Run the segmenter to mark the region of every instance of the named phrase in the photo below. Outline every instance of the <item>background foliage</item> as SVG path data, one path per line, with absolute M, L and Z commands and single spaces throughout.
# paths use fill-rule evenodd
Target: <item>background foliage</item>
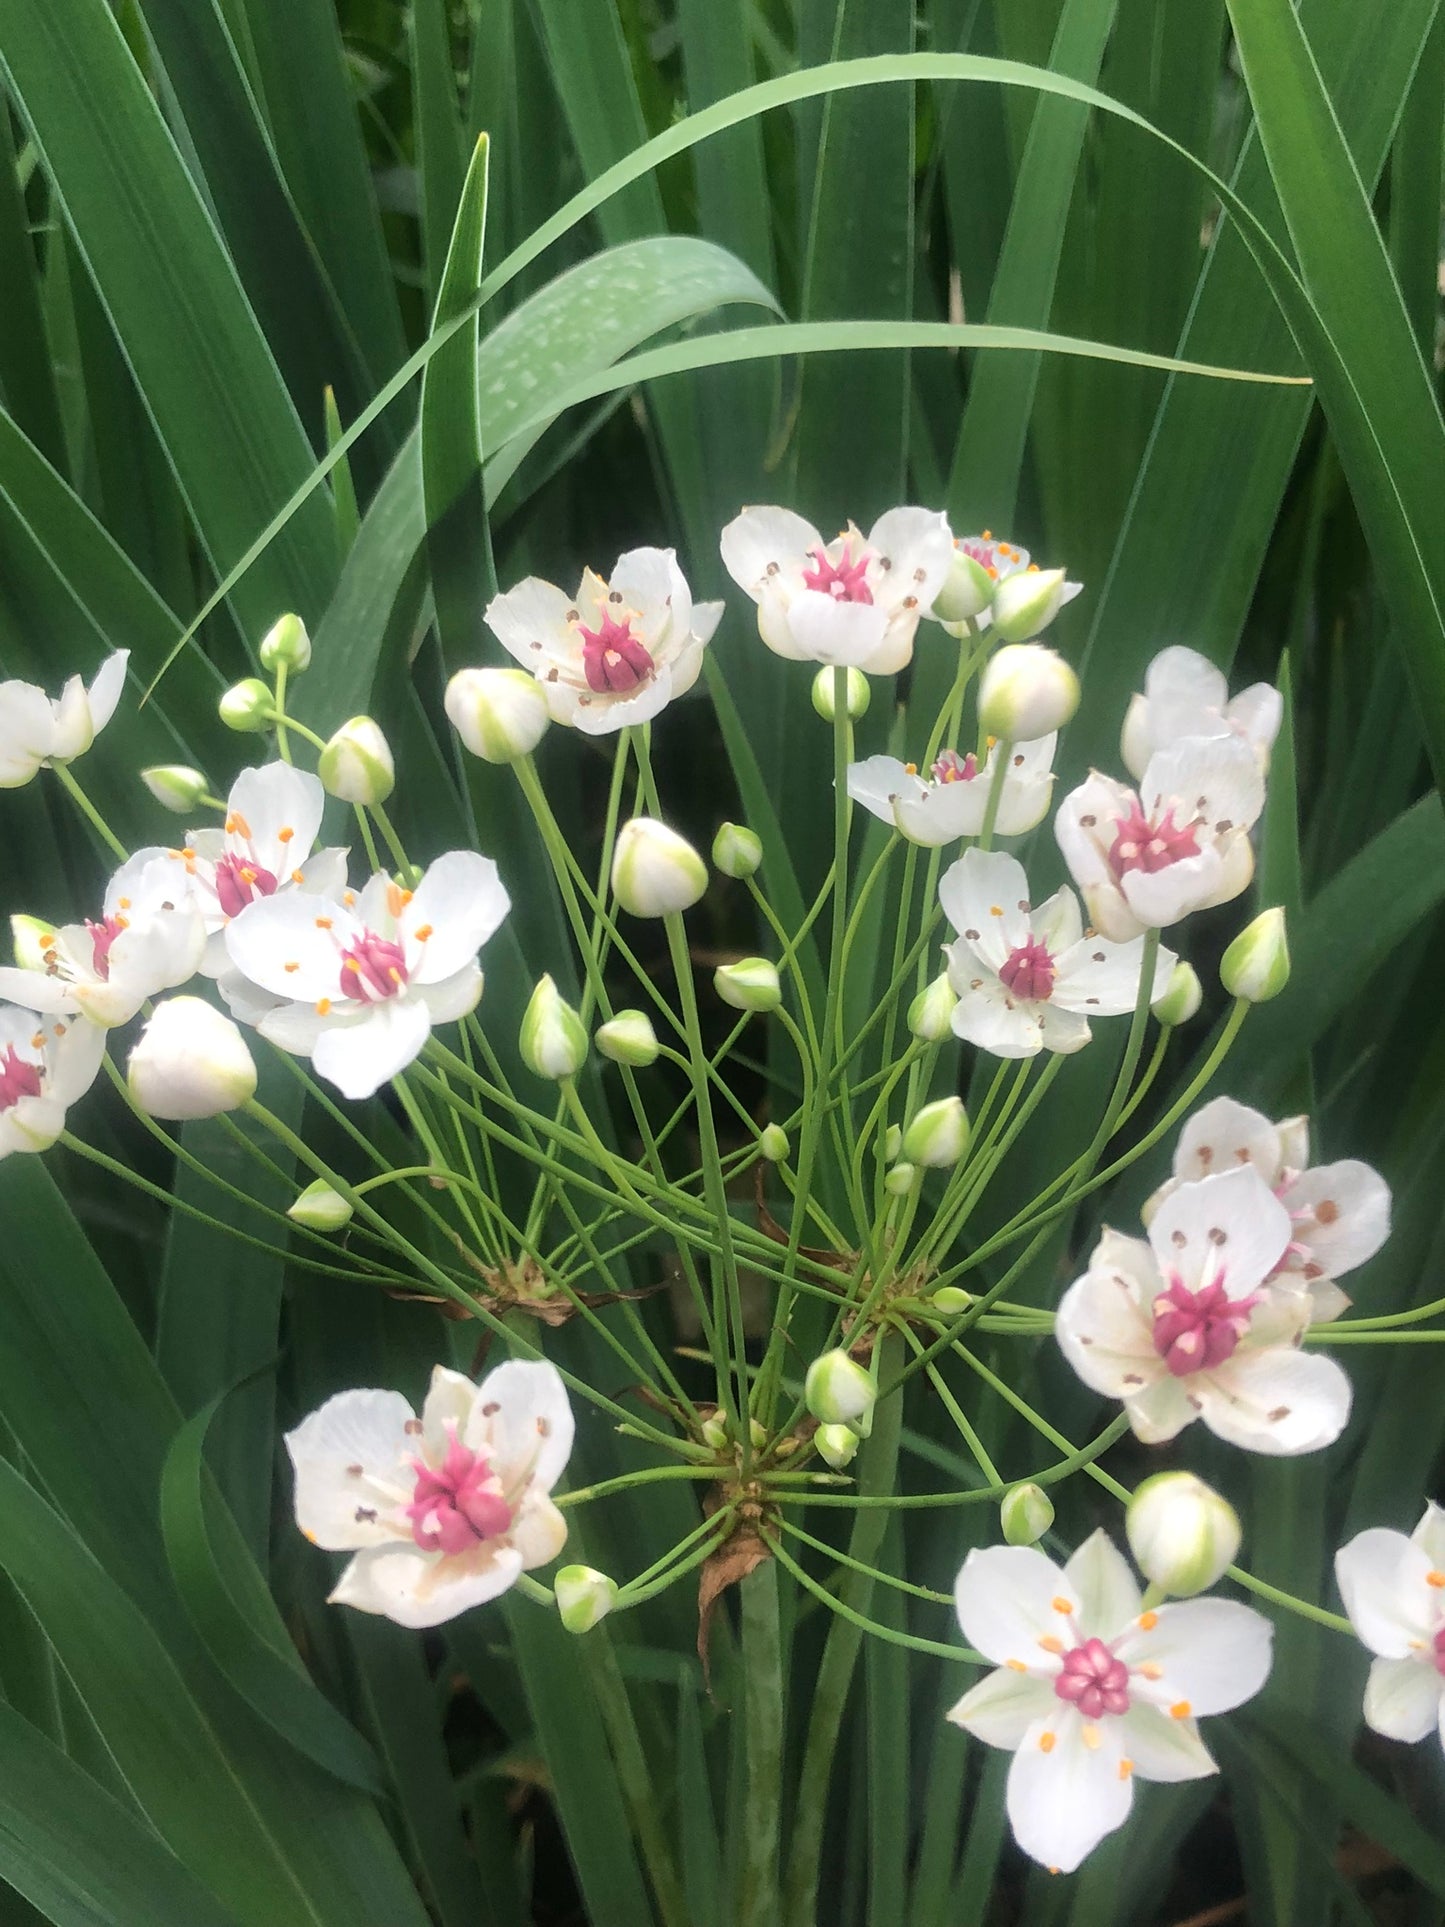
M 510 1040 L 534 976 L 565 959 L 559 911 L 506 775 L 459 763 L 438 717 L 446 674 L 494 653 L 479 619 L 489 589 L 533 570 L 563 582 L 635 541 L 675 541 L 698 594 L 722 592 L 715 531 L 745 501 L 786 500 L 825 527 L 912 499 L 1011 534 L 1088 585 L 1056 630 L 1087 681 L 1064 778 L 1100 758 L 1148 657 L 1173 640 L 1287 685 L 1291 701 L 1263 843 L 1260 900 L 1290 907 L 1296 975 L 1229 1066 L 1229 1093 L 1278 1112 L 1311 1108 L 1323 1154 L 1368 1157 L 1396 1187 L 1397 1233 L 1354 1292 L 1366 1312 L 1439 1295 L 1445 1051 L 1438 993 L 1445 827 L 1431 772 L 1445 767 L 1445 447 L 1435 395 L 1445 30 L 1437 0 L 1229 0 L 721 0 L 75 0 L 0 4 L 0 669 L 48 683 L 122 645 L 153 700 L 125 708 L 86 766 L 93 791 L 128 844 L 166 834 L 132 773 L 140 762 L 194 761 L 224 783 L 239 760 L 214 701 L 279 611 L 298 609 L 317 639 L 297 709 L 313 723 L 372 708 L 398 749 L 402 834 L 428 852 L 472 834 L 504 863 L 517 912 L 488 955 L 488 1026 Z M 424 1307 L 288 1264 L 269 1215 L 293 1194 L 287 1171 L 262 1184 L 214 1126 L 187 1126 L 185 1150 L 237 1188 L 223 1195 L 96 1097 L 82 1127 L 98 1147 L 261 1242 L 248 1247 L 65 1156 L 0 1166 L 0 1867 L 13 1920 L 272 1927 L 653 1920 L 660 1890 L 648 1811 L 673 1843 L 686 1920 L 719 1927 L 737 1917 L 729 1830 L 746 1764 L 732 1635 L 720 1615 L 705 1691 L 690 1600 L 677 1590 L 580 1643 L 525 1601 L 458 1621 L 432 1642 L 323 1607 L 322 1563 L 285 1527 L 278 1430 L 341 1384 L 417 1385 L 445 1346 L 468 1364 L 474 1340 Z M 939 1717 L 958 1689 L 947 1668 L 867 1645 L 840 1750 L 818 1917 L 843 1924 L 1017 1919 L 1078 1927 L 1235 1917 L 1269 1924 L 1445 1919 L 1440 1758 L 1356 1740 L 1364 1654 L 1291 1619 L 1266 1698 L 1220 1740 L 1224 1783 L 1146 1791 L 1131 1829 L 1070 1882 L 1027 1874 L 1002 1841 L 1001 1767 Z M 762 651 L 735 596 L 709 664 L 712 696 L 669 714 L 657 748 L 675 820 L 703 837 L 731 810 L 763 833 L 775 902 L 799 902 L 827 868 L 829 748 L 800 675 Z M 1358 1420 L 1331 1452 L 1297 1465 L 1192 1459 L 1242 1503 L 1254 1571 L 1330 1605 L 1329 1550 L 1364 1524 L 1412 1525 L 1445 1431 L 1434 1347 L 1351 1345 Z M 49 788 L 0 796 L 6 906 L 66 911 L 93 892 L 97 853 Z M 1090 1132 L 1111 1065 L 1104 1046 L 1069 1067 L 988 1206 L 996 1222 Z M 660 1506 L 681 1535 L 692 1500 L 648 1497 L 649 1519 L 618 1503 L 578 1553 L 619 1572 L 647 1565 Z M 601 762 L 553 732 L 546 777 L 578 852 L 594 848 Z M 946 1584 L 979 1521 L 920 1511 L 888 1555 L 920 1583 Z M 1055 1239 L 1029 1284 L 1048 1303 L 1100 1217 L 1136 1208 L 1152 1165 Z M 976 1478 L 920 1400 L 903 1441 L 910 1485 Z M 818 1608 L 782 1584 L 800 1743 L 820 1634 Z M 759 946 L 721 891 L 694 920 L 700 962 Z M 276 1069 L 265 1101 L 343 1162 L 348 1146 Z M 599 1711 L 624 1680 L 640 1712 L 640 1753 L 613 1758 Z M 899 701 L 931 716 L 949 671 L 925 642 Z M 610 1358 L 575 1325 L 547 1343 L 623 1397 Z M 634 1462 L 594 1415 L 578 1448 L 590 1478 Z M 1311 378 L 1269 388 L 1142 364 L 1153 358 Z M 1062 1375 L 1042 1395 L 1075 1437 L 1091 1416 L 1083 1389 Z M 1037 1450 L 986 1407 L 993 1456 L 1023 1472 Z M 684 119 L 764 81 L 694 146 Z M 618 190 L 571 198 L 669 129 Z M 895 725 L 880 686 L 863 753 Z M 1085 1498 L 1060 1513 L 1068 1544 L 1092 1523 Z M 879 65 L 789 82 L 824 63 L 882 57 Z M 942 1609 L 919 1606 L 914 1630 L 947 1639 Z M 1251 223 L 1179 149 L 1225 179 Z

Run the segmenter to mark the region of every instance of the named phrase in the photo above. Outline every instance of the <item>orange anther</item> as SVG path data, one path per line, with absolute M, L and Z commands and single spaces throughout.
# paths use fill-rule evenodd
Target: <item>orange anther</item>
M 1044 1650 L 1056 1655 L 1062 1654 L 1065 1649 L 1063 1641 L 1057 1635 L 1046 1635 L 1039 1638 L 1038 1645 Z
M 1028 1669 L 1024 1661 L 1014 1658 L 1008 1658 L 1005 1663 L 1008 1669 L 1012 1670 L 1019 1673 L 1026 1673 Z
M 1057 1736 L 1053 1731 L 1047 1730 L 1040 1735 L 1038 1744 L 1041 1751 L 1049 1753 L 1053 1750 L 1056 1744 Z
M 415 938 L 421 942 L 426 942 L 434 932 L 434 926 L 428 923 L 420 926 L 414 932 Z
M 1191 1714 L 1191 1703 L 1187 1700 L 1180 1700 L 1169 1707 L 1170 1718 L 1181 1720 L 1189 1718 Z
M 1134 1763 L 1129 1758 L 1124 1758 L 1119 1761 L 1118 1774 L 1120 1780 L 1128 1780 L 1134 1772 Z
M 1426 1574 L 1426 1583 L 1433 1588 L 1445 1588 L 1445 1572 L 1433 1569 Z
M 304 882 L 304 870 L 297 868 L 290 873 L 290 880 L 295 883 L 299 884 Z
M 331 999 L 324 997 L 317 1000 L 315 1008 L 317 1014 L 324 1016 L 330 1012 L 332 1006 Z
M 118 900 L 118 908 L 121 910 L 128 910 L 132 904 L 132 900 L 128 897 L 123 897 Z
M 288 974 L 293 973 L 299 969 L 299 961 L 292 960 L 284 963 L 283 968 Z
M 284 845 L 289 843 L 294 838 L 295 832 L 292 827 L 287 826 L 281 828 L 278 832 L 278 841 Z
M 1137 1622 L 1140 1629 L 1146 1631 L 1152 1631 L 1157 1626 L 1157 1613 L 1151 1610 L 1141 1614 Z
M 328 917 L 320 916 L 315 919 L 315 925 L 318 929 L 327 930 L 331 928 L 333 920 Z
M 1055 1612 L 1066 1615 L 1071 1615 L 1075 1609 L 1074 1604 L 1069 1598 L 1058 1594 L 1051 1601 L 1052 1607 Z M 1002 915 L 1001 911 L 995 908 L 991 913 L 995 915 Z

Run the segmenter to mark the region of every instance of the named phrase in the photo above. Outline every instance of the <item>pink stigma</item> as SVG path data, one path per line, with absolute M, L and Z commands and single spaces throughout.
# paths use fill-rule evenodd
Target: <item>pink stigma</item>
M 594 692 L 619 694 L 630 692 L 654 674 L 655 666 L 651 653 L 631 634 L 630 621 L 619 623 L 604 609 L 600 627 L 594 631 L 579 625 L 583 641 L 583 667 L 589 686 Z
M 228 918 L 233 918 L 257 896 L 269 896 L 275 893 L 279 882 L 274 874 L 248 859 L 226 853 L 217 860 L 215 868 L 215 889 L 221 912 Z
M 1445 1678 L 1445 1626 L 1434 1634 L 1432 1650 L 1433 1663 L 1438 1674 Z
M 816 567 L 803 571 L 803 582 L 807 588 L 829 595 L 837 601 L 872 604 L 873 598 L 866 580 L 868 559 L 866 555 L 849 562 L 846 547 L 839 563 L 832 562 L 822 548 L 812 550 Z
M 1197 824 L 1175 825 L 1173 804 L 1156 823 L 1146 817 L 1137 799 L 1132 799 L 1128 814 L 1117 820 L 1115 838 L 1109 854 L 1109 864 L 1118 877 L 1132 871 L 1154 874 L 1185 858 L 1199 854 Z
M 999 973 L 1000 981 L 1012 995 L 1024 1001 L 1047 1001 L 1051 995 L 1056 969 L 1047 946 L 1030 936 L 1023 946 L 1014 949 L 1001 967 Z
M 25 1097 L 39 1097 L 43 1094 L 39 1068 L 18 1056 L 15 1046 L 11 1043 L 0 1058 L 0 1112 L 8 1110 Z
M 1099 1638 L 1092 1638 L 1064 1655 L 1061 1671 L 1054 1681 L 1054 1690 L 1058 1697 L 1075 1705 L 1086 1718 L 1095 1719 L 1106 1714 L 1122 1714 L 1129 1709 L 1128 1669 Z
M 1228 1298 L 1221 1279 L 1192 1293 L 1176 1275 L 1153 1303 L 1153 1339 L 1155 1350 L 1173 1376 L 1182 1377 L 1220 1365 L 1233 1355 L 1258 1301 L 1257 1295 L 1235 1300 Z
M 366 931 L 341 956 L 340 985 L 343 996 L 366 1002 L 376 1002 L 395 995 L 407 984 L 408 974 L 402 949 L 394 942 Z
M 961 760 L 953 750 L 945 750 L 930 768 L 936 783 L 971 782 L 976 778 L 979 768 L 977 756 L 971 751 Z
M 97 977 L 103 981 L 109 981 L 109 952 L 115 940 L 127 926 L 126 921 L 122 918 L 106 916 L 99 922 L 87 920 L 85 927 L 92 940 L 92 967 Z
M 439 1470 L 416 1460 L 417 1478 L 413 1498 L 406 1508 L 414 1542 L 424 1550 L 451 1556 L 466 1552 L 479 1543 L 506 1533 L 514 1515 L 504 1496 L 501 1485 L 484 1454 L 472 1452 L 458 1441 L 453 1430 L 446 1457 Z

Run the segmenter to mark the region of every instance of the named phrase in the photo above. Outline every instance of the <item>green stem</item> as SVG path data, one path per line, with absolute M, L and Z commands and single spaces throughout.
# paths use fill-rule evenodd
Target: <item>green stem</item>
M 652 1885 L 664 1927 L 691 1927 L 690 1913 L 661 1817 L 662 1807 L 655 1789 L 609 1629 L 605 1624 L 582 1637 L 579 1650 L 607 1732 L 622 1789 Z
M 785 1692 L 776 1564 L 768 1559 L 740 1582 L 740 1595 L 747 1772 L 743 1827 L 743 1868 L 740 1927 L 776 1927 L 779 1904 L 779 1865 Z

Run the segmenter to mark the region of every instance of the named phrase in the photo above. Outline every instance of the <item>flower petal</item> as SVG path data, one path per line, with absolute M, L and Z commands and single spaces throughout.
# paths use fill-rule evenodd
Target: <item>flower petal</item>
M 1232 1301 L 1248 1297 L 1267 1277 L 1283 1255 L 1291 1237 L 1290 1216 L 1254 1168 L 1241 1167 L 1179 1187 L 1159 1205 L 1148 1226 L 1149 1240 L 1161 1273 L 1177 1273 L 1191 1291 L 1219 1280 Z
M 836 666 L 866 666 L 882 645 L 888 628 L 888 611 L 875 604 L 841 601 L 819 591 L 804 589 L 793 598 L 788 607 L 788 626 L 797 649 L 804 658 Z
M 335 1394 L 284 1438 L 295 1472 L 295 1511 L 298 1526 L 307 1537 L 327 1550 L 353 1550 L 392 1542 L 407 1527 L 402 1511 L 415 1480 L 408 1463 L 415 1444 L 405 1429 L 415 1420 L 412 1408 L 400 1392 L 360 1388 Z
M 1130 1760 L 1138 1778 L 1156 1782 L 1174 1783 L 1208 1776 L 1219 1771 L 1216 1763 L 1201 1739 L 1193 1718 L 1173 1718 L 1157 1707 L 1136 1699 L 1120 1720 L 1125 1754 Z
M 1366 1724 L 1381 1735 L 1405 1742 L 1419 1741 L 1431 1734 L 1445 1715 L 1445 1683 L 1432 1664 L 1413 1657 L 1396 1659 L 1376 1658 L 1370 1666 L 1363 1703 L 1363 1714 Z
M 1276 1456 L 1293 1456 L 1322 1449 L 1339 1437 L 1348 1421 L 1352 1398 L 1351 1383 L 1342 1368 L 1330 1357 L 1272 1346 L 1255 1352 L 1242 1347 L 1225 1365 L 1188 1381 L 1202 1408 L 1202 1418 L 1214 1434 L 1245 1449 Z
M 227 803 L 228 841 L 234 851 L 251 853 L 261 866 L 283 881 L 311 850 L 320 828 L 325 802 L 323 786 L 315 775 L 279 761 L 243 771 L 232 786 Z
M 1056 974 L 1051 998 L 1058 1007 L 1088 1015 L 1116 1015 L 1132 1012 L 1137 1005 L 1144 962 L 1144 938 L 1117 944 L 1099 936 L 1078 941 L 1056 956 Z M 1150 987 L 1150 1002 L 1165 991 L 1177 958 L 1162 946 L 1157 955 Z
M 889 608 L 911 595 L 922 612 L 927 612 L 946 579 L 953 561 L 953 537 L 945 514 L 918 507 L 900 507 L 885 512 L 871 527 L 866 543 L 877 555 L 879 566 L 870 567 L 869 577 L 875 598 Z
M 101 665 L 89 686 L 88 703 L 92 736 L 104 728 L 113 715 L 124 689 L 129 655 L 129 651 L 122 649 L 110 654 Z
M 978 1048 L 1003 1059 L 1012 1060 L 1036 1056 L 1043 1046 L 1045 1036 L 1039 1019 L 1048 1006 L 1011 1000 L 996 977 L 979 979 L 956 977 L 950 969 L 950 982 L 960 998 L 949 1019 L 955 1033 Z M 967 945 L 951 946 L 951 952 L 967 952 Z
M 521 1557 L 524 1570 L 531 1570 L 557 1558 L 565 1546 L 568 1530 L 565 1516 L 547 1496 L 540 1494 L 523 1502 L 506 1536 Z
M 1135 1242 L 1106 1233 L 1106 1242 L 1096 1248 L 1089 1271 L 1066 1290 L 1057 1310 L 1054 1335 L 1075 1373 L 1093 1390 L 1121 1400 L 1135 1396 L 1166 1371 L 1153 1344 L 1152 1323 L 1140 1299 L 1140 1279 L 1136 1271 L 1117 1261 Z M 1159 1288 L 1156 1277 L 1148 1289 Z
M 824 547 L 820 532 L 791 510 L 773 506 L 747 508 L 721 532 L 720 547 L 723 563 L 737 585 L 758 602 L 772 574 L 799 575 L 812 551 Z
M 1130 1692 L 1166 1709 L 1186 1703 L 1193 1718 L 1229 1710 L 1255 1695 L 1268 1677 L 1272 1653 L 1273 1625 L 1265 1616 L 1242 1604 L 1218 1598 L 1199 1598 L 1165 1605 L 1130 1628 L 1115 1644 L 1116 1656 L 1132 1668 L 1157 1667 L 1161 1675 L 1154 1681 L 1131 1679 Z
M 1035 1668 L 1041 1664 L 1040 1640 L 1059 1636 L 1069 1614 L 1060 1614 L 1054 1602 L 1062 1601 L 1071 1613 L 1078 1601 L 1073 1587 L 1059 1567 L 1034 1547 L 997 1546 L 970 1550 L 955 1582 L 955 1603 L 962 1632 L 968 1643 L 997 1665 L 1007 1665 L 1010 1660 Z
M 1017 1751 L 1008 1777 L 1007 1810 L 1014 1837 L 1023 1851 L 1040 1863 L 1062 1873 L 1074 1871 L 1101 1839 L 1124 1824 L 1132 1803 L 1132 1777 L 1123 1769 L 1124 1737 L 1120 1721 L 1111 1719 L 1088 1725 L 1070 1708 L 1054 1728 L 1038 1722 Z M 1085 1743 L 1085 1731 L 1096 1739 L 1092 1746 Z
M 1335 1575 L 1348 1617 L 1362 1643 L 1378 1657 L 1404 1659 L 1433 1638 L 1437 1613 L 1435 1592 L 1427 1582 L 1433 1563 L 1425 1548 L 1397 1531 L 1372 1527 L 1357 1535 L 1335 1554 Z
M 1063 1569 L 1079 1601 L 1078 1620 L 1085 1635 L 1110 1640 L 1140 1611 L 1141 1593 L 1128 1563 L 1103 1530 L 1098 1528 L 1078 1547 Z
M 478 950 L 498 929 L 508 913 L 511 903 L 494 861 L 471 851 L 459 850 L 446 853 L 429 865 L 399 919 L 400 934 L 411 975 L 419 982 L 435 984 L 454 975 L 475 959 Z M 422 940 L 417 934 L 424 929 L 431 933 Z
M 1222 1096 L 1205 1105 L 1188 1120 L 1180 1136 L 1173 1161 L 1174 1177 L 1188 1183 L 1247 1164 L 1252 1165 L 1272 1188 L 1277 1181 L 1283 1163 L 1279 1133 L 1273 1123 L 1261 1113 L 1230 1098 Z
M 559 587 L 536 577 L 528 577 L 507 592 L 492 599 L 483 615 L 486 623 L 506 651 L 525 668 L 540 676 L 549 665 L 571 664 L 581 646 L 573 641 L 567 614 L 575 605 Z
M 442 1623 L 509 1590 L 522 1570 L 521 1555 L 503 1540 L 481 1542 L 475 1551 L 450 1559 L 402 1545 L 361 1551 L 345 1570 L 330 1597 L 331 1601 L 388 1618 L 405 1627 L 422 1630 Z
M 329 1024 L 318 1037 L 311 1053 L 314 1070 L 351 1100 L 369 1097 L 416 1058 L 430 1035 L 430 1015 L 422 998 L 395 997 L 373 1005 L 359 1021 Z
M 483 986 L 483 973 L 474 961 L 467 964 L 453 976 L 435 984 L 429 983 L 417 984 L 414 995 L 425 1004 L 433 1024 L 457 1021 L 475 1008 L 481 997 Z
M 564 1383 L 555 1367 L 544 1361 L 510 1360 L 492 1370 L 479 1384 L 463 1441 L 473 1450 L 486 1449 L 513 1505 L 523 1485 L 533 1493 L 548 1494 L 566 1466 L 573 1444 L 574 1420 Z
M 1017 1750 L 1032 1724 L 1048 1719 L 1060 1704 L 1051 1681 L 1002 1667 L 985 1675 L 944 1716 L 989 1746 Z
M 1031 936 L 1028 881 L 1022 866 L 1014 857 L 1002 852 L 970 849 L 944 873 L 938 885 L 939 901 L 949 921 L 996 974 L 1011 951 L 1024 945 Z
M 289 891 L 253 900 L 225 927 L 226 950 L 235 968 L 260 987 L 288 1000 L 307 1001 L 341 998 L 341 952 L 361 933 L 357 918 L 337 901 L 305 892 Z
M 1308 1248 L 1309 1259 L 1334 1279 L 1367 1261 L 1383 1245 L 1390 1232 L 1391 1194 L 1388 1185 L 1372 1167 L 1358 1160 L 1344 1160 L 1302 1172 L 1281 1198 L 1295 1221 L 1294 1239 Z

